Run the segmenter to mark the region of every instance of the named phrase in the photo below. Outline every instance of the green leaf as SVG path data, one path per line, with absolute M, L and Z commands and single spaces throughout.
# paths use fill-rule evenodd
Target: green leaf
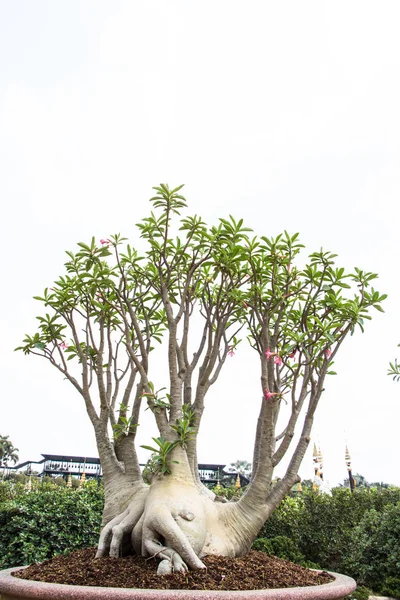
M 145 445 L 141 445 L 141 448 L 143 448 L 155 453 L 159 452 L 159 449 L 156 449 L 152 447 Z
M 383 308 L 381 306 L 377 305 L 373 305 L 374 308 L 380 312 L 384 313 L 385 312 Z

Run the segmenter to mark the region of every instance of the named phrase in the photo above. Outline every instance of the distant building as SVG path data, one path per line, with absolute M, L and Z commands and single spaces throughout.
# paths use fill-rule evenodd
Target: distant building
M 51 477 L 63 477 L 66 479 L 70 476 L 80 478 L 84 472 L 86 479 L 94 478 L 98 480 L 102 479 L 102 471 L 100 459 L 96 457 L 89 457 L 46 454 L 42 454 L 43 459 L 39 461 L 26 461 L 13 467 L 8 467 L 5 471 L 29 474 L 36 471 L 40 477 L 50 476 Z M 239 474 L 240 484 L 243 487 L 249 483 L 249 479 L 243 475 L 236 472 L 229 472 L 225 471 L 226 465 L 216 464 L 199 464 L 198 466 L 200 479 L 205 485 L 214 486 L 219 482 L 222 487 L 227 487 L 234 486 Z M 36 467 L 33 465 L 43 465 L 41 471 Z M 141 464 L 142 470 L 145 465 Z

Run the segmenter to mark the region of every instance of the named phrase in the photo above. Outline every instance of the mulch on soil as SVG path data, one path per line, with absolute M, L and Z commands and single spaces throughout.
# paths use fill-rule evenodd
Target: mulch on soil
M 311 586 L 327 583 L 333 579 L 327 572 L 315 572 L 285 560 L 278 559 L 262 552 L 252 551 L 243 558 L 231 558 L 220 556 L 209 556 L 202 559 L 207 568 L 186 573 L 175 573 L 170 575 L 158 576 L 156 572 L 159 561 L 153 559 L 147 560 L 139 556 L 129 556 L 121 558 L 106 557 L 95 559 L 95 548 L 74 551 L 68 555 L 61 555 L 39 564 L 33 564 L 24 570 L 12 573 L 14 577 L 38 581 L 74 585 L 150 589 L 222 590 L 252 590 L 257 589 Z

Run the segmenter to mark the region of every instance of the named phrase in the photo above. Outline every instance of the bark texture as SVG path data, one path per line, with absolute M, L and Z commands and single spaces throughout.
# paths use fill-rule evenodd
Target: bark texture
M 171 473 L 166 475 L 159 474 L 154 476 L 150 485 L 139 484 L 131 492 L 131 501 L 127 507 L 115 514 L 121 502 L 117 500 L 119 496 L 118 479 L 108 481 L 109 490 L 106 500 L 105 514 L 109 520 L 102 530 L 98 546 L 97 557 L 107 555 L 116 557 L 121 555 L 123 541 L 129 535 L 135 552 L 145 557 L 160 557 L 159 574 L 163 574 L 191 569 L 204 568 L 202 558 L 208 555 L 220 555 L 234 557 L 241 556 L 247 553 L 262 526 L 283 494 L 275 493 L 275 497 L 269 499 L 261 491 L 245 494 L 239 501 L 223 503 L 209 490 L 199 483 L 192 473 L 186 452 L 178 445 L 172 452 L 171 461 Z

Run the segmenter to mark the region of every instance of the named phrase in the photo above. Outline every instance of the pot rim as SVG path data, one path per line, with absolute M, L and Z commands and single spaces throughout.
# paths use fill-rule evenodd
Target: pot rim
M 36 600 L 155 600 L 163 599 L 178 600 L 185 598 L 198 598 L 204 600 L 215 598 L 219 600 L 231 600 L 235 598 L 249 600 L 253 598 L 259 600 L 265 599 L 284 600 L 332 600 L 342 598 L 355 590 L 357 585 L 354 579 L 344 575 L 327 571 L 331 575 L 335 577 L 334 581 L 316 586 L 250 590 L 200 590 L 146 589 L 72 585 L 26 580 L 12 577 L 11 573 L 18 571 L 27 567 L 15 567 L 0 571 L 0 593 L 15 598 L 21 597 Z

